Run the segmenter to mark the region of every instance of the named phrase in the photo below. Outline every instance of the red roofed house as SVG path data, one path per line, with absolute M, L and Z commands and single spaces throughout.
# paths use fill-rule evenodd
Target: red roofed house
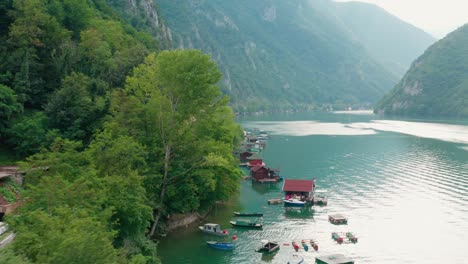
M 313 180 L 298 180 L 288 179 L 284 181 L 283 190 L 284 193 L 285 191 L 285 199 L 289 199 L 292 198 L 298 199 L 302 201 L 311 201 L 313 198 L 313 194 L 312 196 L 315 186 L 315 179 Z

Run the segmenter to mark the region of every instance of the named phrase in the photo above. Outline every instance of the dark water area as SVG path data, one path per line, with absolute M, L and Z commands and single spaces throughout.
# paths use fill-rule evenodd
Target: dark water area
M 217 223 L 229 231 L 228 242 L 233 234 L 237 236 L 237 248 L 231 252 L 220 251 L 207 247 L 206 241 L 223 239 L 203 234 L 195 227 L 173 233 L 160 242 L 159 251 L 163 263 L 287 263 L 293 254 L 299 255 L 305 259 L 304 263 L 315 263 L 315 256 L 340 253 L 352 258 L 358 263 L 468 263 L 468 122 L 447 120 L 381 120 L 370 113 L 301 113 L 255 116 L 239 120 L 245 129 L 264 129 L 272 136 L 262 154 L 268 166 L 281 169 L 281 175 L 287 179 L 316 179 L 317 188 L 328 190 L 328 206 L 300 210 L 286 208 L 282 205 L 267 205 L 267 199 L 282 197 L 282 184 L 256 184 L 249 181 L 241 181 L 241 193 L 226 205 L 217 207 L 207 221 Z M 232 228 L 228 222 L 233 218 L 232 211 L 263 211 L 263 230 L 245 230 Z M 276 254 L 266 255 L 254 252 L 263 239 L 279 241 L 281 248 Z M 358 237 L 358 243 L 338 244 L 331 239 L 331 232 L 354 232 Z M 319 251 L 301 249 L 296 253 L 291 245 L 291 240 L 312 239 L 318 241 Z M 328 214 L 341 213 L 348 217 L 348 225 L 335 226 L 328 222 Z

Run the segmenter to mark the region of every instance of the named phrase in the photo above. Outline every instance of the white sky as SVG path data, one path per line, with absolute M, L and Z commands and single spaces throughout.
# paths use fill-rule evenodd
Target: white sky
M 364 2 L 373 3 L 383 8 L 390 13 L 411 24 L 420 28 L 438 38 L 444 37 L 448 33 L 454 30 L 468 22 L 468 0 L 357 0 L 360 2 Z M 351 0 L 335 0 L 343 2 Z

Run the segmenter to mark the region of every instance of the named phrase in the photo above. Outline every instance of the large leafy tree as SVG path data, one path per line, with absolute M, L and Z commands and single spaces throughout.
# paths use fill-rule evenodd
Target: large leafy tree
M 115 124 L 108 127 L 136 137 L 151 150 L 149 161 L 156 169 L 147 188 L 152 196 L 153 204 L 155 208 L 154 221 L 150 234 L 154 235 L 161 215 L 170 212 L 184 212 L 198 209 L 202 201 L 212 197 L 208 194 L 217 192 L 218 183 L 226 177 L 231 177 L 235 180 L 225 182 L 229 187 L 225 189 L 226 193 L 219 196 L 225 198 L 236 190 L 238 175 L 231 152 L 239 131 L 233 120 L 232 112 L 227 107 L 228 100 L 222 96 L 217 85 L 221 75 L 216 65 L 209 56 L 195 50 L 162 51 L 158 56 L 151 54 L 146 58 L 145 63 L 135 68 L 133 76 L 128 78 L 125 87 L 125 95 L 117 95 L 118 104 Z M 223 125 L 218 127 L 214 126 L 215 122 Z

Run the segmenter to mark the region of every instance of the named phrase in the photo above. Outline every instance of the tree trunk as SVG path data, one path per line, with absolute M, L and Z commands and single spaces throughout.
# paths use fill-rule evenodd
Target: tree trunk
M 171 152 L 171 146 L 166 144 L 165 149 L 164 170 L 164 174 L 163 181 L 161 187 L 161 191 L 159 199 L 159 206 L 158 210 L 156 210 L 153 217 L 154 217 L 154 221 L 149 235 L 151 237 L 153 237 L 161 215 L 161 209 L 163 205 L 163 200 L 165 195 L 165 191 L 167 186 L 168 180 L 168 174 L 169 164 Z

